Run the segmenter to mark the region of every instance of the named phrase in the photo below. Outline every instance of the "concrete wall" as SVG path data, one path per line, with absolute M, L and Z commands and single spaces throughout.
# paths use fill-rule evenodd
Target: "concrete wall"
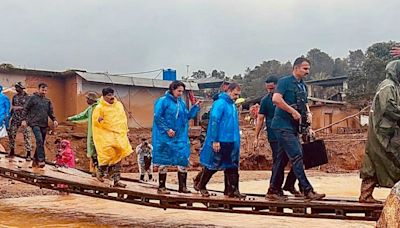
M 66 112 L 67 108 L 66 104 L 69 104 L 65 100 L 66 96 L 65 89 L 65 82 L 66 82 L 65 78 L 59 77 L 38 76 L 26 75 L 4 74 L 0 73 L 0 83 L 4 88 L 8 88 L 13 87 L 16 82 L 21 82 L 25 85 L 27 93 L 31 94 L 37 91 L 37 87 L 39 83 L 43 82 L 49 85 L 48 93 L 47 97 L 51 99 L 54 107 L 55 114 L 58 120 L 63 120 L 67 118 Z M 14 93 L 7 93 L 7 97 L 9 95 L 10 101 Z
M 346 117 L 358 112 L 360 111 L 356 108 L 347 107 L 342 105 L 320 105 L 316 106 L 311 106 L 310 108 L 313 115 L 313 121 L 312 126 L 315 130 L 336 122 Z M 337 133 L 337 127 L 347 127 L 355 129 L 359 129 L 360 125 L 358 121 L 354 118 L 352 118 L 340 123 L 324 131 L 326 133 Z

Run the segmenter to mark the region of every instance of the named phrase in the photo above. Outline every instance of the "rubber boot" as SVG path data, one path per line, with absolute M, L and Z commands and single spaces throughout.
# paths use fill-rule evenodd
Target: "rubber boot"
M 367 178 L 369 179 L 363 179 L 361 185 L 361 191 L 359 199 L 360 204 L 361 203 L 383 203 L 373 198 L 373 192 L 377 182 L 376 180 L 372 178 Z
M 187 189 L 186 183 L 187 179 L 187 173 L 185 172 L 178 172 L 178 178 L 179 188 L 178 192 L 183 193 L 191 193 L 191 191 Z
M 26 161 L 28 162 L 32 161 L 31 155 L 31 151 L 27 151 Z
M 231 189 L 231 190 L 228 195 L 228 197 L 233 198 L 240 198 L 238 199 L 246 198 L 246 196 L 245 194 L 241 194 L 239 190 L 239 174 L 235 172 L 228 173 L 228 183 Z
M 157 191 L 158 194 L 170 194 L 170 193 L 166 188 L 166 181 L 167 173 L 159 173 L 159 187 Z
M 232 190 L 232 187 L 231 189 L 229 184 L 228 177 L 227 172 L 228 171 L 224 170 L 224 195 L 227 196 L 229 195 Z
M 9 154 L 6 154 L 5 157 L 8 158 L 14 158 L 15 154 L 15 153 L 14 149 L 10 149 L 10 150 Z
M 106 165 L 104 166 L 99 166 L 97 170 L 96 176 L 97 180 L 101 181 L 99 182 L 104 182 L 105 171 L 107 170 L 107 166 Z
M 199 171 L 195 178 L 193 178 L 193 188 L 197 191 L 199 191 L 200 190 L 199 185 L 200 181 L 204 171 L 204 168 L 201 168 L 203 169 Z
M 121 183 L 120 178 L 121 180 L 121 165 L 122 164 L 118 163 L 114 165 L 114 171 L 112 177 L 112 178 L 114 182 L 113 188 L 114 187 L 124 188 L 128 185 Z
M 144 174 L 140 174 L 140 181 L 143 181 L 144 183 Z
M 204 197 L 209 197 L 210 195 L 206 188 L 206 186 L 209 181 L 213 175 L 215 172 L 216 174 L 216 170 L 209 170 L 206 168 L 204 168 L 200 181 L 198 187 L 199 185 L 200 194 Z

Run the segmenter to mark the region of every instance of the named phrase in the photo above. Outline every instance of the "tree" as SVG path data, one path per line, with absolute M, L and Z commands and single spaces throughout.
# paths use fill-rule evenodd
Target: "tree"
M 233 80 L 237 82 L 241 82 L 243 79 L 242 75 L 240 74 L 236 75 L 235 74 L 232 78 Z
M 225 79 L 225 73 L 226 72 L 222 71 L 213 70 L 211 74 L 211 77 L 221 79 Z
M 365 95 L 366 81 L 366 76 L 363 70 L 363 65 L 365 60 L 365 56 L 362 50 L 359 49 L 355 51 L 349 51 L 348 64 L 349 68 L 348 77 L 348 94 L 347 99 L 351 101 L 351 100 L 355 100 L 360 98 L 364 93 Z
M 348 62 L 346 58 L 342 59 L 340 58 L 336 58 L 334 62 L 333 70 L 332 75 L 334 77 L 343 76 L 348 74 Z
M 207 76 L 206 72 L 201 70 L 196 71 L 198 72 L 193 72 L 193 73 L 191 77 L 191 78 L 198 79 L 206 78 Z
M 333 75 L 334 63 L 333 59 L 326 53 L 321 51 L 320 49 L 314 48 L 307 53 L 307 57 L 306 58 L 310 60 L 311 64 L 310 75 L 310 79 L 314 79 L 314 75 L 318 73 L 325 73 L 330 76 L 332 76 Z
M 351 51 L 348 58 L 349 72 L 348 85 L 349 89 L 347 97 L 349 101 L 357 100 L 358 104 L 362 100 L 372 100 L 373 97 L 376 91 L 376 87 L 380 84 L 379 83 L 385 79 L 385 67 L 389 61 L 393 60 L 393 58 L 390 54 L 390 50 L 396 43 L 392 41 L 387 42 L 376 43 L 367 48 L 365 55 L 361 50 Z
M 273 75 L 279 77 L 290 74 L 292 70 L 292 65 L 289 61 L 284 64 L 276 60 L 270 60 L 268 61 L 264 61 L 259 65 L 254 67 L 254 69 L 247 68 L 244 76 L 240 82 L 242 85 L 242 97 L 256 97 L 261 96 L 265 94 L 264 83 L 268 77 Z
M 390 54 L 390 50 L 396 43 L 391 41 L 387 42 L 378 43 L 374 44 L 367 49 L 365 61 L 363 67 L 367 79 L 366 82 L 366 92 L 372 97 L 376 89 L 380 82 L 384 80 L 386 75 L 385 70 L 386 66 L 389 61 L 394 60 Z

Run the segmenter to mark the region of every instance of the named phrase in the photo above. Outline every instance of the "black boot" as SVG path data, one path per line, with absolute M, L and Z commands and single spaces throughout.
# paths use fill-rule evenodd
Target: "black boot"
M 159 187 L 157 191 L 158 194 L 170 194 L 170 193 L 166 188 L 166 181 L 167 173 L 159 173 Z
M 32 161 L 31 155 L 31 151 L 27 151 L 26 161 L 29 161 L 27 162 Z
M 200 181 L 198 187 L 199 185 L 200 192 L 203 197 L 209 197 L 210 195 L 206 188 L 207 183 L 208 183 L 212 176 L 216 171 L 217 170 L 209 170 L 206 168 L 204 168 Z
M 14 158 L 15 154 L 15 153 L 14 149 L 10 149 L 10 150 L 9 154 L 5 155 L 6 158 Z
M 144 181 L 144 174 L 140 174 L 140 181 Z
M 226 170 L 224 170 L 224 195 L 227 196 L 229 195 L 232 190 L 230 187 L 229 181 L 228 179 L 228 175 Z
M 193 178 L 193 188 L 197 191 L 199 191 L 200 190 L 199 185 L 200 181 L 204 171 L 204 169 L 203 167 L 201 171 L 199 171 L 199 173 L 195 176 L 197 177 Z
M 148 179 L 149 181 L 153 179 L 152 174 L 148 174 Z
M 239 190 L 239 176 L 238 171 L 234 171 L 236 172 L 232 172 L 228 173 L 228 182 L 229 186 L 231 189 L 228 196 L 232 198 L 238 198 L 243 199 L 241 198 L 246 198 L 246 196 L 245 194 L 241 194 Z
M 186 183 L 187 179 L 187 173 L 185 172 L 178 172 L 178 176 L 179 188 L 178 192 L 183 193 L 191 193 L 191 191 L 187 189 Z

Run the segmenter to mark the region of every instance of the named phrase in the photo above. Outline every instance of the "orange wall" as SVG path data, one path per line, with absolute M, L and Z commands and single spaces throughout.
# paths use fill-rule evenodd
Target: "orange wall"
M 78 110 L 84 110 L 87 106 L 84 98 L 84 94 L 88 92 L 95 92 L 101 96 L 101 92 L 104 87 L 111 86 L 116 91 L 115 94 L 118 100 L 122 101 L 126 110 L 128 118 L 128 126 L 131 128 L 136 128 L 141 127 L 148 128 L 152 127 L 154 107 L 154 103 L 156 99 L 165 93 L 166 89 L 155 88 L 149 87 L 142 87 L 119 85 L 109 85 L 101 83 L 96 83 L 88 82 L 82 79 L 82 90 L 78 97 Z
M 49 86 L 48 98 L 53 102 L 56 117 L 60 122 L 64 122 L 68 116 L 71 116 L 81 112 L 87 108 L 85 95 L 89 92 L 96 92 L 100 98 L 103 87 L 112 86 L 116 90 L 117 99 L 121 99 L 127 111 L 128 121 L 129 128 L 136 128 L 140 127 L 151 128 L 153 120 L 153 109 L 155 100 L 165 93 L 166 89 L 149 87 L 141 87 L 121 85 L 115 85 L 100 83 L 88 82 L 78 76 L 74 75 L 59 77 L 38 76 L 24 75 L 6 75 L 0 73 L 0 83 L 5 88 L 13 87 L 15 83 L 20 81 L 26 85 L 29 95 L 37 91 L 37 85 L 41 82 L 46 82 Z M 11 98 L 14 94 L 9 92 L 7 95 Z
M 43 82 L 49 85 L 48 92 L 47 97 L 52 101 L 56 118 L 60 121 L 64 120 L 67 117 L 65 113 L 66 108 L 64 84 L 65 84 L 65 79 L 60 77 L 35 76 L 18 75 L 14 75 L 0 74 L 0 81 L 5 88 L 13 87 L 15 83 L 21 81 L 25 85 L 27 93 L 31 94 L 37 91 L 37 87 L 39 83 Z M 10 98 L 15 94 L 9 93 L 7 94 Z
M 341 105 L 322 105 L 320 106 L 311 106 L 310 108 L 313 115 L 313 121 L 312 126 L 315 130 L 323 127 L 328 125 L 328 122 L 326 113 L 332 113 L 332 123 L 334 123 L 360 111 L 356 108 L 352 108 Z M 361 128 L 358 121 L 353 118 L 351 118 L 346 121 L 344 121 L 336 125 L 332 126 L 331 131 L 327 130 L 324 132 L 329 133 L 337 133 L 337 127 L 349 127 L 355 129 Z

